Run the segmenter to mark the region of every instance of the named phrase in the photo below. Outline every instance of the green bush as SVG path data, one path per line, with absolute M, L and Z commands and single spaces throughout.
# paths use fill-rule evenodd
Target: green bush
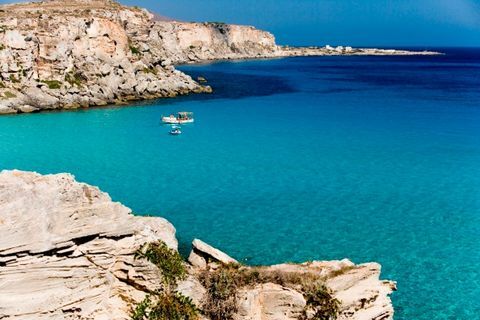
M 158 267 L 162 273 L 164 283 L 168 286 L 172 287 L 176 286 L 178 280 L 182 280 L 186 278 L 186 270 L 183 259 L 177 251 L 169 248 L 164 242 L 159 241 L 159 242 L 145 244 L 136 252 L 135 257 L 138 258 L 144 258 L 146 259 Z
M 157 72 L 158 73 L 156 68 L 152 66 L 147 68 L 144 68 L 143 71 L 145 73 L 150 73 L 152 74 L 157 75 Z
M 46 83 L 49 89 L 60 89 L 62 84 L 60 81 L 56 80 L 43 80 L 40 82 Z
M 75 86 L 79 87 L 81 86 L 83 82 L 87 81 L 87 78 L 80 72 L 74 72 L 72 71 L 66 74 L 65 75 L 65 81 L 67 81 L 71 86 Z
M 132 53 L 133 54 L 139 55 L 141 53 L 139 49 L 131 44 L 129 46 L 130 50 Z
M 194 320 L 198 319 L 198 310 L 190 298 L 186 297 L 179 293 L 167 293 L 163 292 L 154 296 L 154 298 L 148 296 L 137 306 L 132 315 L 132 320 Z
M 15 94 L 9 91 L 5 91 L 7 92 L 4 92 L 4 95 L 7 99 L 14 98 L 17 96 Z
M 229 320 L 238 309 L 237 302 L 238 289 L 241 285 L 241 278 L 239 277 L 238 268 L 232 265 L 222 267 L 216 271 L 203 273 L 200 280 L 207 290 L 207 296 L 202 306 L 203 312 L 212 320 Z
M 178 281 L 186 278 L 186 270 L 183 259 L 177 251 L 169 248 L 164 242 L 146 243 L 136 252 L 135 257 L 146 259 L 158 267 L 162 274 L 162 279 L 164 286 L 162 290 L 154 292 L 143 300 L 133 311 L 131 316 L 132 320 L 194 320 L 198 319 L 198 311 L 191 299 L 175 291 Z
M 132 313 L 131 318 L 133 320 L 139 320 L 148 319 L 148 314 L 151 308 L 152 304 L 151 298 L 148 294 L 145 299 L 140 303 L 138 304 Z
M 10 81 L 14 83 L 19 83 L 20 81 L 14 74 L 10 74 L 9 77 Z
M 301 319 L 324 320 L 336 320 L 340 309 L 340 302 L 332 296 L 332 292 L 328 288 L 323 285 L 316 285 L 313 289 L 308 291 L 304 293 L 307 302 L 307 306 Z M 313 311 L 313 317 L 307 318 L 307 309 Z

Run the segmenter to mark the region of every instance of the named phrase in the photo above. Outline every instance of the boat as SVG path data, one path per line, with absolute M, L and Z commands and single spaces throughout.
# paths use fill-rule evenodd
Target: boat
M 162 121 L 163 123 L 172 124 L 181 124 L 192 123 L 194 122 L 193 113 L 191 112 L 178 112 L 176 115 L 172 114 L 168 116 L 164 117 L 162 117 Z
M 173 128 L 170 132 L 169 131 L 170 135 L 178 135 L 182 134 L 182 132 L 180 128 L 176 127 L 177 128 Z

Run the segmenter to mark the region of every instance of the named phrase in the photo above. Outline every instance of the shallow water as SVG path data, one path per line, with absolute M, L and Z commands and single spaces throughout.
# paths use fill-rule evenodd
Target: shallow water
M 198 237 L 248 263 L 259 264 L 318 259 L 341 259 L 347 257 L 357 262 L 377 261 L 383 265 L 382 277 L 397 280 L 399 290 L 393 296 L 397 319 L 477 319 L 480 313 L 480 247 L 480 50 L 448 49 L 445 57 L 339 57 L 295 58 L 181 67 L 190 74 L 206 76 L 216 93 L 153 102 L 125 108 L 101 108 L 83 111 L 46 113 L 0 117 L 0 169 L 34 170 L 43 173 L 71 172 L 80 180 L 97 186 L 138 213 L 165 216 L 176 226 L 182 250 L 186 253 L 192 238 Z M 160 115 L 182 110 L 195 111 L 196 124 L 184 126 L 184 133 L 179 137 L 168 136 L 169 127 L 159 124 Z

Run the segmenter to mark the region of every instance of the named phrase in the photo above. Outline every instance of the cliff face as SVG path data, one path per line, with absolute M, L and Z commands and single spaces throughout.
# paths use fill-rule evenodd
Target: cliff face
M 163 51 L 148 46 L 149 32 L 153 24 L 152 17 L 148 12 L 138 9 L 123 7 L 113 2 L 103 1 L 72 1 L 65 4 L 62 0 L 31 4 L 2 6 L 0 14 L 0 60 L 1 64 L 0 91 L 0 109 L 4 112 L 25 112 L 40 109 L 74 108 L 160 97 L 167 97 L 194 92 L 209 91 L 209 88 L 200 86 L 188 76 L 176 70 L 168 63 Z
M 171 62 L 175 64 L 209 60 L 226 59 L 236 59 L 262 57 L 270 57 L 281 54 L 281 48 L 276 45 L 274 36 L 267 32 L 259 30 L 249 26 L 230 25 L 221 23 L 193 23 L 171 22 L 155 23 L 151 33 L 151 39 L 156 39 L 154 46 L 164 50 L 160 54 L 169 58 Z
M 67 1 L 52 0 L 40 2 L 0 6 L 0 114 L 37 111 L 47 109 L 69 109 L 110 104 L 122 104 L 128 101 L 168 97 L 195 92 L 212 92 L 210 87 L 200 85 L 187 75 L 175 69 L 172 64 L 188 63 L 206 60 L 260 58 L 312 55 L 367 54 L 385 55 L 400 54 L 433 54 L 426 52 L 413 52 L 390 50 L 338 48 L 290 48 L 277 46 L 273 35 L 249 26 L 229 25 L 221 23 L 186 23 L 160 20 L 144 9 L 126 7 L 109 0 L 73 0 Z
M 65 3 L 57 0 L 37 3 L 0 6 L 0 113 L 28 112 L 45 109 L 68 109 L 116 103 L 120 104 L 127 101 L 163 97 L 169 97 L 192 92 L 211 92 L 211 87 L 200 85 L 183 73 L 174 69 L 173 64 L 201 60 L 256 57 L 275 52 L 277 47 L 271 34 L 250 27 L 219 24 L 181 23 L 154 20 L 154 16 L 145 10 L 121 6 L 115 2 L 103 0 L 87 1 L 76 0 Z
M 118 203 L 112 202 L 108 195 L 96 188 L 76 181 L 71 175 L 65 174 L 43 176 L 35 173 L 15 171 L 3 171 L 0 176 L 0 319 L 130 319 L 132 308 L 141 301 L 147 294 L 161 287 L 161 274 L 151 262 L 134 258 L 135 252 L 144 244 L 161 240 L 174 250 L 178 247 L 174 228 L 169 222 L 161 218 L 134 217 L 129 209 Z M 337 261 L 315 262 L 298 265 L 289 264 L 264 267 L 261 272 L 273 272 L 285 274 L 299 274 L 307 281 L 314 275 L 323 277 L 336 298 L 340 301 L 339 319 L 360 319 L 367 320 L 392 319 L 393 311 L 389 295 L 394 287 L 392 282 L 379 280 L 380 266 L 375 263 L 356 265 L 347 260 Z M 297 319 L 307 304 L 305 297 L 297 290 L 272 282 L 264 281 L 244 288 L 238 293 L 238 307 L 232 318 L 239 320 L 266 320 Z M 188 278 L 178 284 L 178 291 L 189 297 L 201 308 L 208 292 L 199 281 L 201 274 L 215 271 L 219 264 L 235 262 L 232 258 L 196 239 L 189 259 Z

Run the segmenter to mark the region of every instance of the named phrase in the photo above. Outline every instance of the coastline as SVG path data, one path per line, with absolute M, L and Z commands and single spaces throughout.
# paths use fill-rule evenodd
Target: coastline
M 0 12 L 0 40 L 3 44 L 0 51 L 0 60 L 2 67 L 0 74 L 0 114 L 30 113 L 46 110 L 75 109 L 109 105 L 123 105 L 129 102 L 173 97 L 195 93 L 210 93 L 213 89 L 207 85 L 203 85 L 175 68 L 176 65 L 230 60 L 265 59 L 307 56 L 358 55 L 435 55 L 440 53 L 428 51 L 419 52 L 402 50 L 341 47 L 292 47 L 276 45 L 274 35 L 250 26 L 232 25 L 220 23 L 188 23 L 172 21 L 155 21 L 153 15 L 144 9 L 127 7 L 108 0 L 95 0 L 87 5 L 81 0 L 76 0 L 66 7 L 61 1 L 55 0 L 47 3 L 14 4 L 1 6 L 8 9 Z

